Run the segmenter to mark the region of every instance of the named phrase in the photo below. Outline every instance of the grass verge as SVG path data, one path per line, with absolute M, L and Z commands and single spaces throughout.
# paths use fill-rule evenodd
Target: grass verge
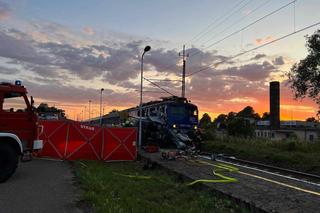
M 128 162 L 108 163 L 87 161 L 76 162 L 75 166 L 76 176 L 84 192 L 82 197 L 87 201 L 91 202 L 95 212 L 125 212 L 135 212 L 139 213 L 148 212 L 179 212 L 183 213 L 216 212 L 247 212 L 247 210 L 242 208 L 229 199 L 220 197 L 208 191 L 197 190 L 186 186 L 186 183 L 177 182 L 177 178 L 173 175 L 169 175 L 163 169 L 144 170 L 141 162 Z
M 320 175 L 320 143 L 312 143 L 293 141 L 274 141 L 259 139 L 249 139 L 230 137 L 224 137 L 226 138 L 212 140 L 204 142 L 202 148 L 203 151 L 233 155 L 241 159 L 261 162 L 281 167 L 288 168 Z

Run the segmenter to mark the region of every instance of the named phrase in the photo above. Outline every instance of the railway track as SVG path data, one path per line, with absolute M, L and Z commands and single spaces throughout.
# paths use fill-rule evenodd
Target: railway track
M 224 163 L 228 163 L 236 166 L 245 168 L 258 171 L 265 173 L 290 179 L 314 185 L 320 187 L 320 177 L 319 175 L 307 173 L 279 167 L 246 160 L 238 159 L 234 157 L 228 156 L 226 156 L 222 154 L 216 155 L 209 153 L 201 153 L 200 157 L 205 159 L 210 160 L 216 161 Z
M 230 156 L 220 155 L 213 155 L 210 153 L 200 153 L 196 150 L 187 150 L 189 151 L 179 152 L 177 158 L 164 160 L 161 152 L 153 153 L 141 153 L 142 157 L 151 162 L 159 164 L 160 166 L 169 170 L 188 180 L 193 180 L 187 184 L 192 185 L 199 183 L 203 183 L 203 187 L 208 187 L 208 189 L 216 191 L 234 199 L 251 209 L 254 212 L 312 212 L 320 212 L 319 206 L 320 190 L 320 179 L 317 175 L 286 169 L 249 161 L 234 158 Z M 164 151 L 172 151 L 170 150 L 161 150 Z

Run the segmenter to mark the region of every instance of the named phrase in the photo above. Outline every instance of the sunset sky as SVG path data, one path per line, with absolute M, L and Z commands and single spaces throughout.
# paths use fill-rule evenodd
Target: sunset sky
M 37 104 L 44 102 L 65 109 L 69 118 L 80 118 L 83 110 L 88 118 L 88 101 L 92 100 L 93 116 L 99 115 L 99 98 L 100 88 L 104 88 L 104 113 L 114 109 L 122 109 L 138 105 L 139 97 L 140 58 L 144 47 L 149 44 L 152 48 L 145 56 L 145 77 L 152 79 L 180 79 L 182 70 L 181 59 L 178 55 L 184 44 L 190 56 L 187 60 L 187 75 L 210 65 L 211 68 L 187 78 L 186 96 L 199 107 L 201 113 L 208 112 L 213 118 L 221 113 L 236 112 L 249 105 L 261 114 L 269 110 L 268 82 L 274 80 L 281 81 L 281 119 L 301 119 L 316 115 L 317 105 L 309 99 L 299 101 L 293 100 L 293 95 L 287 84 L 285 74 L 294 64 L 307 55 L 305 44 L 305 35 L 310 35 L 318 29 L 320 25 L 236 58 L 230 58 L 239 53 L 253 48 L 320 21 L 320 0 L 299 0 L 295 2 L 287 0 L 154 0 L 57 0 L 53 1 L 33 0 L 0 0 L 0 81 L 8 81 L 21 80 L 35 98 Z M 145 90 L 152 91 L 144 93 L 144 101 L 153 100 L 167 95 L 145 81 Z M 156 82 L 175 95 L 181 95 L 180 82 Z M 281 10 L 241 31 L 237 31 L 283 6 Z M 223 60 L 224 62 L 215 67 L 211 65 Z M 238 32 L 228 38 L 217 42 L 234 32 Z

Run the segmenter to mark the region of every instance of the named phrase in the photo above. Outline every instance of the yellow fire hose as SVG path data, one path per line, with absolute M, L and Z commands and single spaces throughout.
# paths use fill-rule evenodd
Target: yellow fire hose
M 203 164 L 210 165 L 215 167 L 219 169 L 215 170 L 213 170 L 213 175 L 214 175 L 220 178 L 221 179 L 202 179 L 196 180 L 186 185 L 191 186 L 197 183 L 228 183 L 237 182 L 238 180 L 234 178 L 230 177 L 228 177 L 220 173 L 221 172 L 226 172 L 224 171 L 231 172 L 238 172 L 239 170 L 238 168 L 224 164 L 220 163 L 216 164 L 211 164 L 204 161 L 199 160 L 195 162 L 197 162 Z
M 202 179 L 196 180 L 192 182 L 187 184 L 187 186 L 191 186 L 197 183 L 205 183 L 203 182 L 210 183 L 228 183 L 237 182 L 238 180 L 234 178 L 230 177 L 228 177 L 220 173 L 221 172 L 238 172 L 239 170 L 238 168 L 228 165 L 220 163 L 216 164 L 211 164 L 204 161 L 198 161 L 200 160 L 196 161 L 194 161 L 199 163 L 213 166 L 217 168 L 216 170 L 213 170 L 213 175 L 218 177 L 221 179 Z M 133 175 L 127 174 L 123 174 L 115 172 L 113 172 L 113 174 L 125 177 L 143 180 L 155 179 L 159 179 L 158 178 L 150 176 Z

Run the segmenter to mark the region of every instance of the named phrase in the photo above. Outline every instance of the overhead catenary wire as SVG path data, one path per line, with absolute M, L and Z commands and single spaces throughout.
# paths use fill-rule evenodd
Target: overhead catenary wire
M 237 54 L 219 62 L 215 63 L 196 71 L 191 73 L 188 75 L 186 75 L 186 77 L 190 77 L 191 76 L 209 69 L 217 66 L 224 63 L 229 61 L 232 59 L 236 58 L 245 54 L 259 49 L 284 39 L 301 32 L 316 26 L 319 25 L 320 25 L 320 21 L 313 24 L 312 24 L 300 29 L 293 32 L 285 35 L 281 37 L 268 42 L 253 48 Z
M 221 31 L 219 33 L 215 34 L 215 38 L 216 37 L 220 35 L 226 31 L 240 22 L 246 18 L 250 15 L 254 13 L 264 6 L 268 4 L 271 0 L 266 0 L 268 1 L 263 2 L 256 7 L 241 18 L 237 20 L 227 27 Z M 212 40 L 212 38 L 211 38 L 207 40 L 200 45 L 202 45 L 206 44 Z
M 200 53 L 205 49 L 207 49 L 214 46 L 231 37 L 245 30 L 259 22 L 271 16 L 285 8 L 286 8 L 292 4 L 295 5 L 295 2 L 298 0 L 294 0 L 282 6 L 259 18 L 245 26 L 235 31 L 219 40 L 202 49 L 203 50 L 196 50 L 193 52 L 189 53 L 190 55 L 190 57 L 192 57 Z M 267 1 L 259 5 L 252 11 L 249 13 L 251 14 L 256 11 L 269 2 L 270 1 Z M 173 66 L 176 66 L 176 64 L 166 67 L 169 68 Z M 186 75 L 186 77 L 190 76 L 191 75 Z M 228 27 L 232 27 L 234 25 L 232 25 Z M 228 29 L 226 27 L 226 29 L 224 31 Z M 240 20 L 242 20 L 241 18 Z
M 199 36 L 200 36 L 204 33 L 206 33 L 209 29 L 210 31 L 211 26 L 212 26 L 218 21 L 224 17 L 226 15 L 223 15 L 219 17 L 220 18 L 215 19 L 215 21 L 210 24 L 203 30 L 187 42 L 185 43 L 187 44 L 194 40 L 195 39 Z M 242 0 L 236 4 L 231 10 L 232 12 L 235 9 L 244 2 L 248 0 Z M 167 70 L 172 67 L 177 66 L 176 62 L 175 64 L 171 64 L 167 66 L 162 68 L 163 70 Z M 221 23 L 217 25 L 214 26 L 216 27 L 221 24 L 223 23 Z M 239 10 L 243 8 L 242 6 Z M 233 15 L 234 15 L 233 13 L 230 17 Z M 248 1 L 251 2 L 251 1 L 252 0 Z M 246 3 L 245 7 L 247 5 Z
M 167 90 L 163 88 L 159 85 L 148 79 L 144 77 L 142 78 L 147 81 L 160 89 L 169 94 L 173 96 L 177 96 Z
M 191 42 L 195 39 L 200 35 L 205 32 L 206 32 L 206 30 L 216 23 L 216 22 L 224 17 L 226 13 L 223 13 L 223 15 L 218 17 L 219 18 L 215 18 L 213 22 L 212 22 L 197 34 L 190 39 L 190 40 L 185 43 L 186 44 L 187 44 Z M 231 10 L 231 11 L 240 5 L 241 3 L 245 1 L 246 0 L 242 0 L 236 4 Z
M 249 1 L 244 5 L 237 10 L 236 11 L 232 11 L 235 9 L 244 2 L 247 0 L 243 0 L 239 2 L 231 9 L 231 14 L 228 15 L 223 21 L 216 25 L 214 25 L 215 23 L 221 19 L 225 17 L 225 15 L 220 16 L 220 17 L 210 24 L 203 30 L 195 36 L 192 38 L 187 42 L 185 43 L 187 44 L 196 39 L 198 40 L 201 39 L 196 37 L 203 37 L 202 33 L 203 34 L 205 34 L 212 30 L 210 29 L 212 26 L 217 27 L 222 24 L 226 21 L 236 13 L 242 9 L 249 4 L 252 0 Z M 166 70 L 172 67 L 177 66 L 177 64 L 172 64 L 162 68 L 164 70 Z M 251 11 L 250 13 L 252 13 Z
M 207 26 L 204 31 L 202 31 L 196 36 L 194 38 L 187 42 L 187 44 L 191 42 L 191 41 L 195 42 L 199 40 L 214 29 L 216 28 L 225 22 L 229 19 L 235 14 L 248 5 L 252 0 L 250 0 L 247 2 L 242 6 L 235 11 L 232 11 L 235 9 L 244 2 L 247 0 L 243 0 L 238 4 L 231 10 L 231 14 L 227 15 L 224 19 L 217 24 L 215 26 L 215 23 L 219 20 L 224 17 L 224 15 L 215 22 L 212 23 Z
M 267 0 L 267 1 L 262 4 L 261 4 L 250 12 L 250 13 L 245 16 L 244 18 L 253 13 L 269 2 L 272 0 Z M 173 64 L 169 65 L 163 68 L 162 69 L 166 70 L 172 67 L 177 66 L 177 64 Z M 244 7 L 248 5 L 251 1 L 248 2 L 236 11 L 233 13 L 232 14 L 233 16 L 235 12 L 237 12 Z M 235 6 L 232 10 L 236 8 L 238 6 L 246 0 L 244 0 L 242 1 Z M 196 50 L 196 54 L 193 54 L 195 55 L 201 52 Z M 195 38 L 195 37 L 188 42 L 186 43 L 191 43 L 189 42 Z M 209 27 L 215 23 L 213 23 L 208 26 Z M 226 20 L 228 19 L 224 19 L 224 21 Z M 219 17 L 222 18 L 224 17 Z M 216 26 L 218 26 L 217 24 Z M 230 25 L 229 27 L 231 27 Z M 222 33 L 221 31 L 220 33 Z M 190 53 L 192 54 L 192 52 Z M 192 56 L 194 56 L 192 55 L 190 55 Z
M 162 82 L 160 81 L 166 82 L 164 81 L 176 82 L 180 82 L 183 80 L 177 80 L 171 79 L 173 80 L 169 79 L 154 79 L 148 78 L 149 80 L 154 81 L 158 81 Z
M 158 91 L 148 90 L 143 90 L 143 93 L 167 93 L 163 91 Z M 135 90 L 135 92 L 140 92 L 140 90 Z
M 295 0 L 293 1 L 292 1 L 267 14 L 258 19 L 243 27 L 235 31 L 219 40 L 202 49 L 202 50 L 196 50 L 198 51 L 191 54 L 190 53 L 190 57 L 192 57 L 200 53 L 205 49 L 207 49 L 214 46 L 231 37 L 245 30 L 259 22 L 272 15 L 276 13 L 289 6 L 295 2 L 297 1 Z
M 294 2 L 293 7 L 293 31 L 296 31 L 296 2 Z
M 242 52 L 231 57 L 203 68 L 186 76 L 187 77 L 191 76 L 195 74 L 206 70 L 212 68 L 211 66 L 218 66 L 218 65 L 226 62 L 234 58 L 238 57 L 247 53 L 258 49 L 275 42 L 281 40 L 294 34 L 302 31 L 319 24 L 319 23 L 314 24 L 300 30 L 296 31 L 295 26 L 295 4 L 297 0 L 294 0 L 271 12 L 258 19 L 246 26 L 236 31 L 214 43 L 204 48 L 206 49 L 211 47 L 234 35 L 248 28 L 266 18 L 289 6 L 289 5 L 293 4 L 294 10 L 294 16 L 293 14 L 294 22 L 294 33 L 291 33 L 267 43 L 263 44 L 259 46 L 246 51 Z M 255 8 L 251 13 L 257 10 L 265 4 L 269 2 L 270 1 L 268 1 Z M 199 51 L 195 53 L 190 56 L 190 57 L 200 53 L 201 51 L 202 50 L 197 50 Z M 177 66 L 177 64 L 169 65 L 169 66 L 165 68 L 167 69 L 173 66 Z M 167 93 L 172 95 L 174 95 L 166 90 L 165 90 Z M 164 89 L 160 87 L 162 86 L 157 85 L 160 89 Z M 155 85 L 153 81 L 152 83 Z

